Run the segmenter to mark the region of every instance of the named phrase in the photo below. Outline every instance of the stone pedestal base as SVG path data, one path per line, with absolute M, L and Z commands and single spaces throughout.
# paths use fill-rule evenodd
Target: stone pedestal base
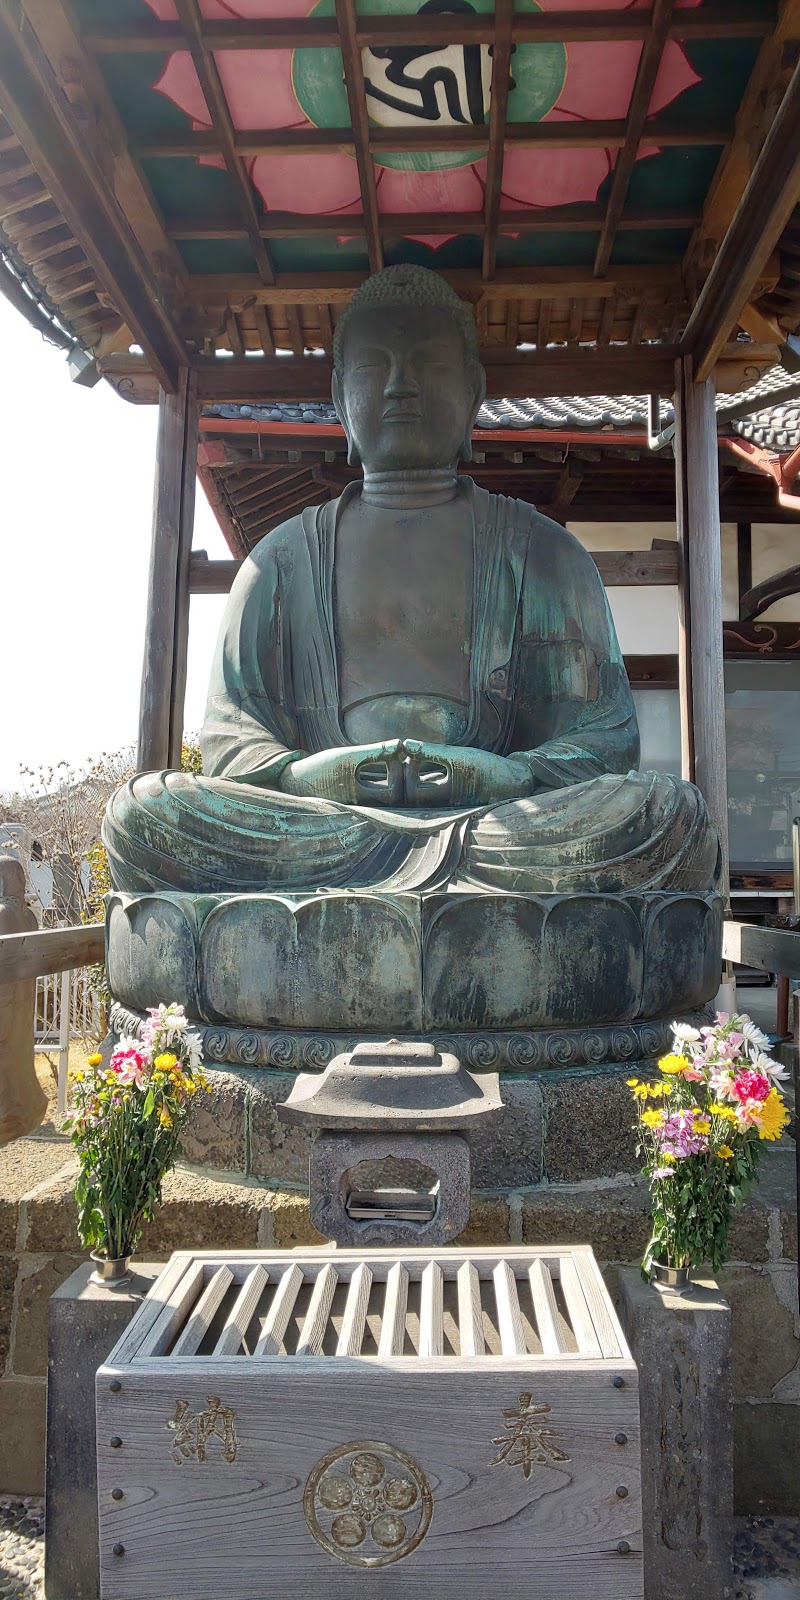
M 627 1268 L 620 1273 L 620 1316 L 638 1369 L 641 1423 L 645 1585 L 646 1600 L 729 1600 L 733 1593 L 733 1470 L 730 1307 L 712 1278 L 699 1279 L 690 1295 L 684 1297 L 643 1284 L 640 1273 Z
M 317 1032 L 380 1038 L 417 1033 L 556 1029 L 593 1031 L 669 1018 L 703 1005 L 716 994 L 719 982 L 723 902 L 718 894 L 694 892 L 516 894 L 504 892 L 380 893 L 359 890 L 310 896 L 153 894 L 109 897 L 106 923 L 108 980 L 114 999 L 137 1012 L 163 1001 L 180 1002 L 192 1018 L 227 1029 Z M 469 1068 L 479 1065 L 456 1052 Z
M 163 1267 L 139 1261 L 128 1283 L 117 1288 L 90 1282 L 95 1266 L 91 1262 L 80 1266 L 50 1298 L 47 1403 L 45 1588 L 46 1600 L 99 1600 L 99 1574 L 95 1404 L 95 1376 Z

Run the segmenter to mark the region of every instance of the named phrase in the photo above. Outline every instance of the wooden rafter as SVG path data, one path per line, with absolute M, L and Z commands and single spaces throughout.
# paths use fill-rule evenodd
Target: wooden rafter
M 610 10 L 516 13 L 512 38 L 519 43 L 572 43 L 646 39 L 651 25 L 647 10 Z M 334 17 L 311 16 L 303 18 L 205 20 L 202 34 L 210 49 L 243 50 L 337 47 L 340 42 Z M 356 40 L 359 48 L 410 43 L 441 45 L 457 42 L 492 43 L 494 17 L 491 12 L 476 15 L 467 13 L 357 17 Z M 668 36 L 680 40 L 754 38 L 768 34 L 774 25 L 775 7 L 769 0 L 753 0 L 738 7 L 732 17 L 729 4 L 712 0 L 697 11 L 677 9 Z M 147 20 L 134 24 L 127 22 L 86 29 L 86 46 L 98 53 L 174 51 L 187 47 L 184 35 L 174 23 Z
M 355 0 L 335 0 L 339 39 L 344 72 L 344 80 L 350 114 L 370 267 L 373 273 L 384 267 L 376 179 L 370 147 L 370 129 L 361 52 L 356 36 L 357 30 Z
M 705 274 L 742 198 L 770 118 L 777 108 L 781 87 L 789 75 L 785 64 L 800 40 L 800 0 L 782 0 L 776 25 L 767 31 L 736 116 L 733 137 L 727 140 L 704 204 L 702 221 L 687 250 L 685 265 L 687 272 Z
M 186 271 L 179 252 L 170 241 L 162 217 L 144 173 L 129 150 L 125 126 L 98 65 L 86 50 L 69 0 L 25 0 L 23 8 L 67 98 L 74 104 L 80 119 L 83 138 L 93 140 L 95 157 L 101 167 L 110 166 L 114 194 L 144 252 L 158 268 L 163 283 L 168 279 L 179 305 L 185 291 Z
M 629 107 L 625 140 L 617 155 L 604 224 L 598 244 L 594 266 L 595 276 L 601 276 L 608 267 L 642 138 L 659 69 L 667 41 L 674 8 L 674 0 L 654 0 L 650 31 L 643 43 Z
M 507 123 L 506 144 L 518 148 L 595 148 L 620 149 L 624 144 L 628 127 L 624 119 L 595 121 Z M 267 154 L 346 152 L 355 150 L 354 128 L 303 128 L 236 130 L 233 148 L 238 156 L 245 157 Z M 441 150 L 462 151 L 489 144 L 489 126 L 456 124 L 422 129 L 367 126 L 370 151 L 418 153 Z M 133 140 L 136 155 L 152 159 L 181 157 L 190 159 L 220 153 L 214 132 L 185 130 L 178 133 L 160 134 Z M 663 149 L 691 146 L 725 146 L 730 130 L 720 123 L 704 125 L 656 118 L 648 125 L 648 137 Z
M 274 271 L 269 251 L 261 236 L 259 218 L 248 173 L 242 155 L 236 150 L 236 133 L 213 53 L 204 40 L 199 0 L 174 0 L 189 47 L 212 125 L 213 133 L 231 180 L 260 277 L 267 283 L 274 282 Z
M 489 281 L 494 275 L 497 247 L 497 227 L 500 209 L 511 65 L 512 31 L 514 12 L 514 0 L 496 0 L 494 41 L 492 47 L 492 62 L 489 137 L 484 200 L 484 233 L 482 263 L 482 278 Z
M 35 164 L 39 176 L 85 254 L 93 270 L 121 316 L 135 334 L 164 390 L 175 392 L 180 365 L 186 361 L 186 346 L 146 257 L 136 240 L 70 106 L 54 77 L 52 69 L 30 25 L 7 0 L 0 3 L 0 108 Z
M 698 382 L 708 377 L 737 322 L 740 311 L 753 298 L 754 288 L 800 196 L 800 63 L 794 72 L 755 165 L 745 191 L 686 326 L 683 347 L 692 354 Z

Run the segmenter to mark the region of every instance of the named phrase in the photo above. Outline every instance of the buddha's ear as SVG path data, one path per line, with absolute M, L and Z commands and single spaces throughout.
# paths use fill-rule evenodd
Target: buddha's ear
M 345 432 L 348 450 L 347 457 L 348 464 L 355 466 L 362 466 L 362 461 L 354 439 L 348 417 L 341 385 L 338 373 L 334 370 L 332 378 L 332 400 L 338 418 Z
M 484 402 L 486 391 L 486 375 L 482 366 L 475 362 L 475 378 L 473 403 L 470 412 L 468 424 L 460 450 L 460 459 L 468 462 L 472 460 L 473 453 L 472 444 L 472 436 L 477 416 Z

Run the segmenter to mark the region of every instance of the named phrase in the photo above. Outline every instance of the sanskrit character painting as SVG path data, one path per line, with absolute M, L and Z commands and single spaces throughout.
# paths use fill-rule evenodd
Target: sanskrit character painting
M 421 135 L 412 150 L 374 150 L 378 208 L 384 216 L 409 217 L 405 255 L 412 240 L 432 264 L 454 234 L 468 232 L 463 218 L 482 212 L 486 179 L 486 141 L 470 149 L 465 134 L 460 148 L 425 150 L 422 130 L 487 126 L 491 112 L 492 45 L 488 43 L 439 44 L 406 42 L 363 48 L 362 61 L 370 122 L 378 129 L 417 129 Z M 621 124 L 628 113 L 642 42 L 636 40 L 516 43 L 512 46 L 507 113 L 509 124 L 605 122 Z M 215 60 L 236 130 L 341 129 L 351 125 L 340 50 L 329 48 L 216 50 Z M 333 149 L 260 154 L 246 160 L 257 203 L 264 211 L 341 218 L 341 232 L 331 231 L 329 249 L 342 252 L 358 231 L 349 220 L 362 211 L 355 154 Z M 511 140 L 506 143 L 502 175 L 501 213 L 593 203 L 604 197 L 618 146 L 521 148 Z M 175 51 L 161 64 L 150 84 L 199 131 L 210 127 L 209 115 L 189 51 Z M 201 0 L 202 15 L 209 21 L 336 16 L 334 0 Z M 702 80 L 683 42 L 668 39 L 650 100 L 650 117 L 663 113 Z M 494 0 L 361 0 L 358 11 L 368 16 L 492 12 Z M 638 0 L 516 0 L 516 12 L 582 12 L 639 9 Z M 457 212 L 460 221 L 448 236 L 445 220 L 435 233 L 413 224 L 422 216 L 446 217 Z M 174 0 L 146 0 L 159 21 L 175 21 Z M 637 155 L 640 165 L 659 152 L 659 144 L 643 142 Z M 702 0 L 677 0 L 677 8 L 694 9 Z M 220 156 L 200 156 L 205 166 L 222 165 Z

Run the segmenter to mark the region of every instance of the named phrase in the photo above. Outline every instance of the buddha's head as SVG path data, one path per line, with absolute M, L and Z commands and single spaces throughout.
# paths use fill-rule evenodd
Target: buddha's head
M 335 328 L 333 401 L 348 438 L 349 460 L 371 472 L 454 467 L 459 459 L 471 460 L 471 432 L 485 392 L 485 375 L 480 364 L 474 315 L 441 276 L 423 267 L 399 265 L 373 275 L 359 288 Z

